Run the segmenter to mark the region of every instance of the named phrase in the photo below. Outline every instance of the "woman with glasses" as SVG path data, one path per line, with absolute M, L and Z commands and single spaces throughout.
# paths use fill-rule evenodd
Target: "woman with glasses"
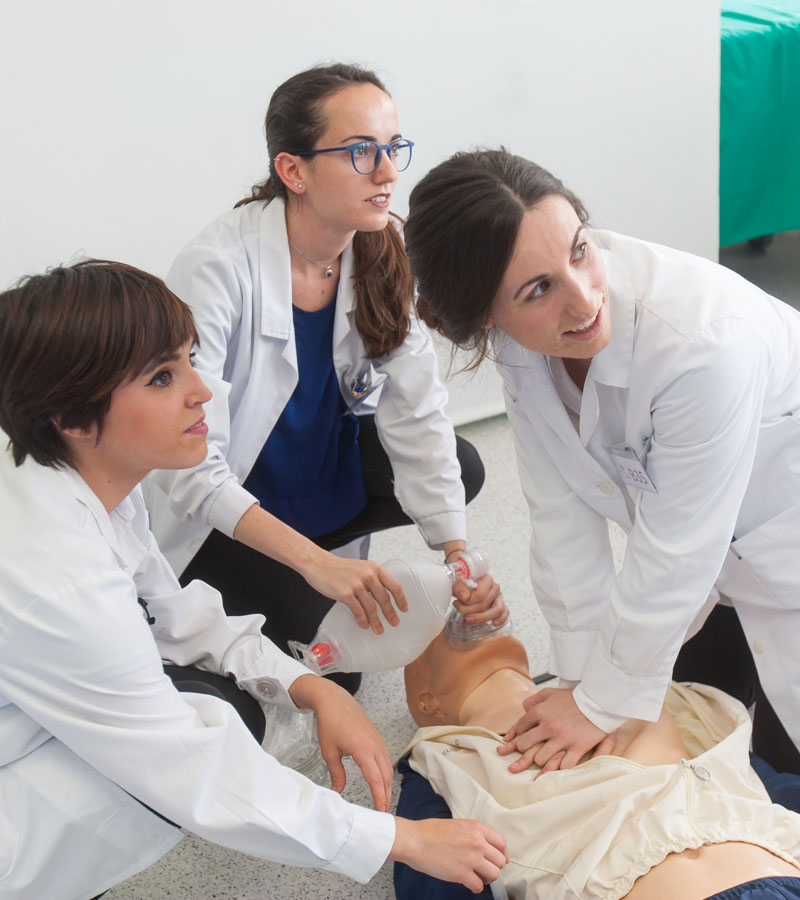
M 483 468 L 475 449 L 456 436 L 444 412 L 446 398 L 430 339 L 413 314 L 413 286 L 402 238 L 388 208 L 398 176 L 409 164 L 414 143 L 401 135 L 394 103 L 375 74 L 354 66 L 334 65 L 305 71 L 282 83 L 270 100 L 265 125 L 270 162 L 269 177 L 231 211 L 213 222 L 179 254 L 165 280 L 192 307 L 200 337 L 198 367 L 226 383 L 214 394 L 227 400 L 227 408 L 208 410 L 212 430 L 207 461 L 189 473 L 156 473 L 148 490 L 153 529 L 181 579 L 201 578 L 223 591 L 228 613 L 266 612 L 266 633 L 282 647 L 289 638 L 308 642 L 334 599 L 347 604 L 361 625 L 381 632 L 378 608 L 393 625 L 406 605 L 399 584 L 379 566 L 362 558 L 369 533 L 414 520 L 430 546 L 449 555 L 465 547 L 465 502 L 482 486 Z M 502 622 L 507 615 L 497 585 L 487 576 L 472 594 L 462 583 L 455 588 L 461 610 L 480 621 Z M 352 690 L 358 679 L 344 677 Z

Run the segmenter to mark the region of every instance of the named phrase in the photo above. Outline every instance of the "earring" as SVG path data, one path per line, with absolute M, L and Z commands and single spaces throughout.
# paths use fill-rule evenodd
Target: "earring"
M 299 182 L 295 182 L 294 184 L 296 188 L 301 189 L 304 187 L 303 183 Z

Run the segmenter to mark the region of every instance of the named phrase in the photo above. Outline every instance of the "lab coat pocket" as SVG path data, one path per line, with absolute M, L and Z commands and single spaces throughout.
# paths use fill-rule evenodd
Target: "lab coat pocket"
M 731 543 L 727 559 L 716 583 L 721 593 L 730 597 L 783 608 L 796 608 L 800 602 L 800 554 L 798 550 L 798 537 L 800 533 L 800 502 L 791 506 L 742 537 Z
M 17 856 L 19 844 L 19 832 L 0 810 L 0 886 L 12 870 Z

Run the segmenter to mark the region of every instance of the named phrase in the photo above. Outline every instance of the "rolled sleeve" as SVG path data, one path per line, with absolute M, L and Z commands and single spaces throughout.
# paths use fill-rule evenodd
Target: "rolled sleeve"
M 587 719 L 602 730 L 609 733 L 619 727 L 628 717 L 656 722 L 662 706 L 670 678 L 654 676 L 650 677 L 633 675 L 618 669 L 608 661 L 594 655 L 588 663 L 581 682 L 573 691 L 573 696 L 578 707 Z
M 236 481 L 230 480 L 225 483 L 216 494 L 209 509 L 206 523 L 231 538 L 242 516 L 254 505 L 258 505 L 258 500 Z

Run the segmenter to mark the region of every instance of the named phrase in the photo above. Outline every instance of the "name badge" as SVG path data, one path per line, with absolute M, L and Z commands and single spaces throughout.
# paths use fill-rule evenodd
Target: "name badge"
M 658 493 L 654 484 L 646 472 L 635 451 L 626 444 L 621 447 L 610 447 L 606 448 L 619 472 L 624 484 L 650 492 Z

